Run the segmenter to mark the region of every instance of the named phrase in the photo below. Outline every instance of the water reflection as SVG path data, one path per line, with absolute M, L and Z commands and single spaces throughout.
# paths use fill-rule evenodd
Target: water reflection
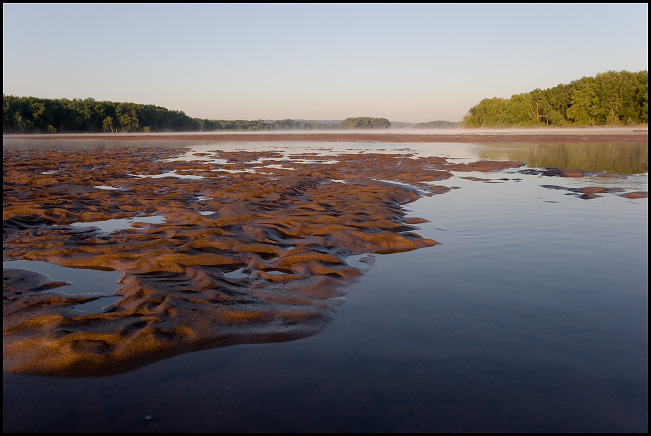
M 550 168 L 573 168 L 591 171 L 605 171 L 618 174 L 639 174 L 648 172 L 648 143 L 574 143 L 570 144 L 562 143 L 496 143 L 492 144 L 483 144 L 478 151 L 480 158 L 487 160 L 512 160 L 522 162 L 527 162 L 529 167 Z
M 119 230 L 128 229 L 134 227 L 133 224 L 138 223 L 160 224 L 165 222 L 166 220 L 164 216 L 159 216 L 155 215 L 153 216 L 105 220 L 101 221 L 87 222 L 77 222 L 70 224 L 73 227 L 84 229 L 90 227 L 98 227 L 101 232 L 110 233 Z
M 430 219 L 419 225 L 421 234 L 441 242 L 438 247 L 394 255 L 352 256 L 346 261 L 352 266 L 369 268 L 368 273 L 349 289 L 346 301 L 329 327 L 318 335 L 300 341 L 218 348 L 179 356 L 125 374 L 102 378 L 58 379 L 18 375 L 4 375 L 4 430 L 28 432 L 66 431 L 163 432 L 482 432 L 648 432 L 648 200 L 630 200 L 611 194 L 586 203 L 567 193 L 576 188 L 599 187 L 647 190 L 648 177 L 546 177 L 508 173 L 461 173 L 439 184 L 460 187 L 445 194 L 422 198 L 408 206 L 411 215 Z M 419 154 L 449 152 L 450 159 L 473 159 L 525 161 L 530 167 L 569 168 L 637 175 L 648 171 L 648 144 L 527 144 L 468 145 L 436 144 L 409 144 Z M 114 292 L 118 277 L 94 282 L 107 284 L 107 300 Z M 286 150 L 288 144 L 257 144 L 261 148 Z M 203 149 L 234 148 L 236 144 L 210 144 Z M 244 275 L 242 267 L 224 276 L 235 279 Z M 53 278 L 78 282 L 71 276 L 48 273 Z M 382 148 L 398 150 L 406 145 L 381 144 Z M 310 150 L 328 150 L 322 143 L 313 143 Z M 339 142 L 337 150 L 360 145 Z
M 56 292 L 68 295 L 105 296 L 113 296 L 119 288 L 120 273 L 117 271 L 102 271 L 94 269 L 74 268 L 70 268 L 43 261 L 17 260 L 3 260 L 3 269 L 8 268 L 22 269 L 39 272 L 46 275 L 55 281 L 67 281 L 69 285 L 55 288 Z

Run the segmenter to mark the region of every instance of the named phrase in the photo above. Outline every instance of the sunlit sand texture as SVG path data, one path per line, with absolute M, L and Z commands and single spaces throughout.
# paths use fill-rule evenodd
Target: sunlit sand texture
M 3 153 L 3 259 L 44 261 L 67 267 L 120 271 L 121 277 L 115 288 L 120 300 L 98 313 L 82 313 L 73 306 L 97 298 L 92 289 L 80 296 L 57 292 L 66 286 L 42 274 L 22 269 L 5 269 L 3 284 L 3 368 L 7 372 L 55 375 L 104 375 L 122 372 L 181 353 L 236 344 L 286 341 L 313 335 L 327 323 L 342 302 L 346 286 L 359 278 L 365 270 L 352 260 L 372 253 L 387 254 L 435 246 L 437 242 L 416 234 L 421 218 L 407 217 L 403 206 L 423 195 L 446 193 L 449 188 L 435 184 L 452 176 L 451 171 L 495 171 L 522 166 L 517 162 L 478 162 L 454 165 L 441 157 L 416 157 L 408 154 L 352 153 L 335 156 L 296 155 L 289 158 L 276 152 L 214 151 L 208 153 L 225 164 L 207 160 L 179 161 L 168 159 L 188 151 L 180 148 L 117 148 L 113 149 L 58 150 L 5 149 Z M 135 219 L 132 227 L 104 232 L 92 223 L 121 218 Z M 163 216 L 164 223 L 138 222 L 138 217 Z M 307 159 L 298 164 L 292 158 Z

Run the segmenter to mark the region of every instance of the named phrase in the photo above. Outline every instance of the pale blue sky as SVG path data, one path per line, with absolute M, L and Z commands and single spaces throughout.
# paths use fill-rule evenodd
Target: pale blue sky
M 341 119 L 358 116 L 385 117 L 393 121 L 422 122 L 437 120 L 460 121 L 468 110 L 484 98 L 509 96 L 539 88 L 543 89 L 610 70 L 648 70 L 648 4 L 233 4 L 3 4 L 3 92 L 8 95 L 48 98 L 83 98 L 153 104 L 185 112 L 188 116 L 212 119 Z

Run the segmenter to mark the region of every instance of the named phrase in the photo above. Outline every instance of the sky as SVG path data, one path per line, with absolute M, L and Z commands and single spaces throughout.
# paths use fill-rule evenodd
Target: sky
M 383 117 L 393 121 L 414 123 L 441 120 L 460 122 L 469 109 L 485 98 L 508 98 L 512 95 L 552 87 L 611 70 L 648 71 L 648 3 L 578 4 L 475 4 L 295 3 L 179 4 L 3 4 L 3 94 L 53 99 L 93 98 L 97 100 L 157 105 L 198 118 L 232 120 L 284 119 L 337 120 L 358 116 Z

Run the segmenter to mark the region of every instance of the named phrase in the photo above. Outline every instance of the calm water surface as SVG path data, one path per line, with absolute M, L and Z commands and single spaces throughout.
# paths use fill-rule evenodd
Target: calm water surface
M 461 173 L 439 184 L 458 187 L 445 194 L 426 197 L 405 206 L 410 215 L 430 219 L 417 232 L 442 244 L 402 254 L 377 255 L 375 265 L 348 290 L 347 299 L 331 323 L 319 335 L 293 342 L 228 347 L 181 355 L 120 375 L 98 378 L 57 378 L 3 374 L 3 431 L 8 432 L 600 432 L 647 432 L 648 424 L 648 199 L 627 199 L 612 193 L 586 201 L 572 191 L 542 187 L 547 184 L 563 188 L 594 186 L 620 187 L 626 190 L 648 190 L 648 144 L 616 144 L 597 152 L 584 144 L 458 144 L 258 143 L 248 145 L 288 151 L 350 152 L 404 149 L 463 160 L 508 159 L 531 162 L 532 168 L 565 167 L 636 174 L 627 178 L 561 178 L 517 173 Z M 196 149 L 243 148 L 241 144 L 205 144 Z M 460 178 L 468 176 L 493 180 L 489 183 Z

